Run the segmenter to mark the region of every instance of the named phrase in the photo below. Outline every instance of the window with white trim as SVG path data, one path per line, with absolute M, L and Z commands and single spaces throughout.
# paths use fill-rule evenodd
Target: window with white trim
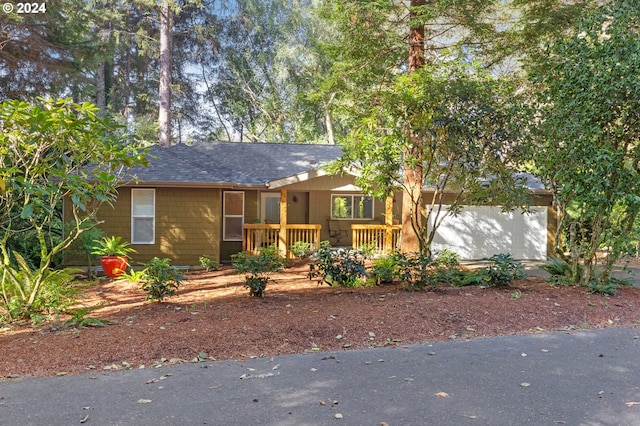
M 223 197 L 223 237 L 224 241 L 242 241 L 243 235 L 244 213 L 244 192 L 240 191 L 225 191 Z
M 131 244 L 155 244 L 155 189 L 145 189 L 133 188 L 131 192 Z
M 373 207 L 373 197 L 357 194 L 336 194 L 331 196 L 331 219 L 373 219 L 374 214 Z

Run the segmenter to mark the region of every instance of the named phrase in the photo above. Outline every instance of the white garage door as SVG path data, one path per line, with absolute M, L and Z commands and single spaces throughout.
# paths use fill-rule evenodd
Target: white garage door
M 535 206 L 530 208 L 530 213 L 523 214 L 519 210 L 506 213 L 501 212 L 499 207 L 481 206 L 465 206 L 457 216 L 448 216 L 439 227 L 433 241 L 432 250 L 440 250 L 444 248 L 448 248 L 460 254 L 461 259 L 469 260 L 480 259 L 499 253 L 510 253 L 515 259 L 540 260 L 546 260 L 547 244 L 547 208 L 543 206 Z M 449 206 L 443 206 L 443 211 Z

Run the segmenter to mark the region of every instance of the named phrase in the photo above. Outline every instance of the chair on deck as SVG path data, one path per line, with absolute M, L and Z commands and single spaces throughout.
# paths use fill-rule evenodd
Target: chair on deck
M 340 221 L 336 220 L 327 219 L 329 235 L 329 239 L 335 239 L 334 245 L 340 245 L 341 239 L 347 237 L 347 231 L 340 228 Z

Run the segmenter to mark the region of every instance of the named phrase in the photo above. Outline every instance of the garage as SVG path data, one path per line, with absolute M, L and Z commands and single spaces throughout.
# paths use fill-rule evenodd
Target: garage
M 491 256 L 498 253 L 510 253 L 515 259 L 530 260 L 545 260 L 547 256 L 547 206 L 531 206 L 529 213 L 523 213 L 519 210 L 508 212 L 501 212 L 499 207 L 487 206 L 464 206 L 461 212 L 455 216 L 448 216 L 439 227 L 432 243 L 432 250 L 436 251 L 447 248 L 458 253 L 463 260 L 476 260 Z M 443 206 L 443 212 L 448 210 L 449 206 Z M 429 225 L 433 227 L 433 217 Z

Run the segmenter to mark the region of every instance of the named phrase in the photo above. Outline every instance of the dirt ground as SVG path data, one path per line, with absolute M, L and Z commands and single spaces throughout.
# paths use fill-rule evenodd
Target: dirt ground
M 131 282 L 106 280 L 84 292 L 81 305 L 94 308 L 86 317 L 99 319 L 107 325 L 103 327 L 75 327 L 64 322 L 64 318 L 35 327 L 24 325 L 0 326 L 0 380 L 39 376 L 90 373 L 121 369 L 148 368 L 164 364 L 214 359 L 239 359 L 321 351 L 336 351 L 456 339 L 467 339 L 504 335 L 612 327 L 637 327 L 640 323 L 640 288 L 623 287 L 613 296 L 591 295 L 585 287 L 553 287 L 540 278 L 532 277 L 503 289 L 471 287 L 437 289 L 433 291 L 409 292 L 396 285 L 384 285 L 354 289 L 329 287 L 307 279 L 308 265 L 297 265 L 275 275 L 268 285 L 265 298 L 250 298 L 241 275 L 235 275 L 229 267 L 213 272 L 191 272 L 177 294 L 161 303 L 145 301 L 145 293 Z

